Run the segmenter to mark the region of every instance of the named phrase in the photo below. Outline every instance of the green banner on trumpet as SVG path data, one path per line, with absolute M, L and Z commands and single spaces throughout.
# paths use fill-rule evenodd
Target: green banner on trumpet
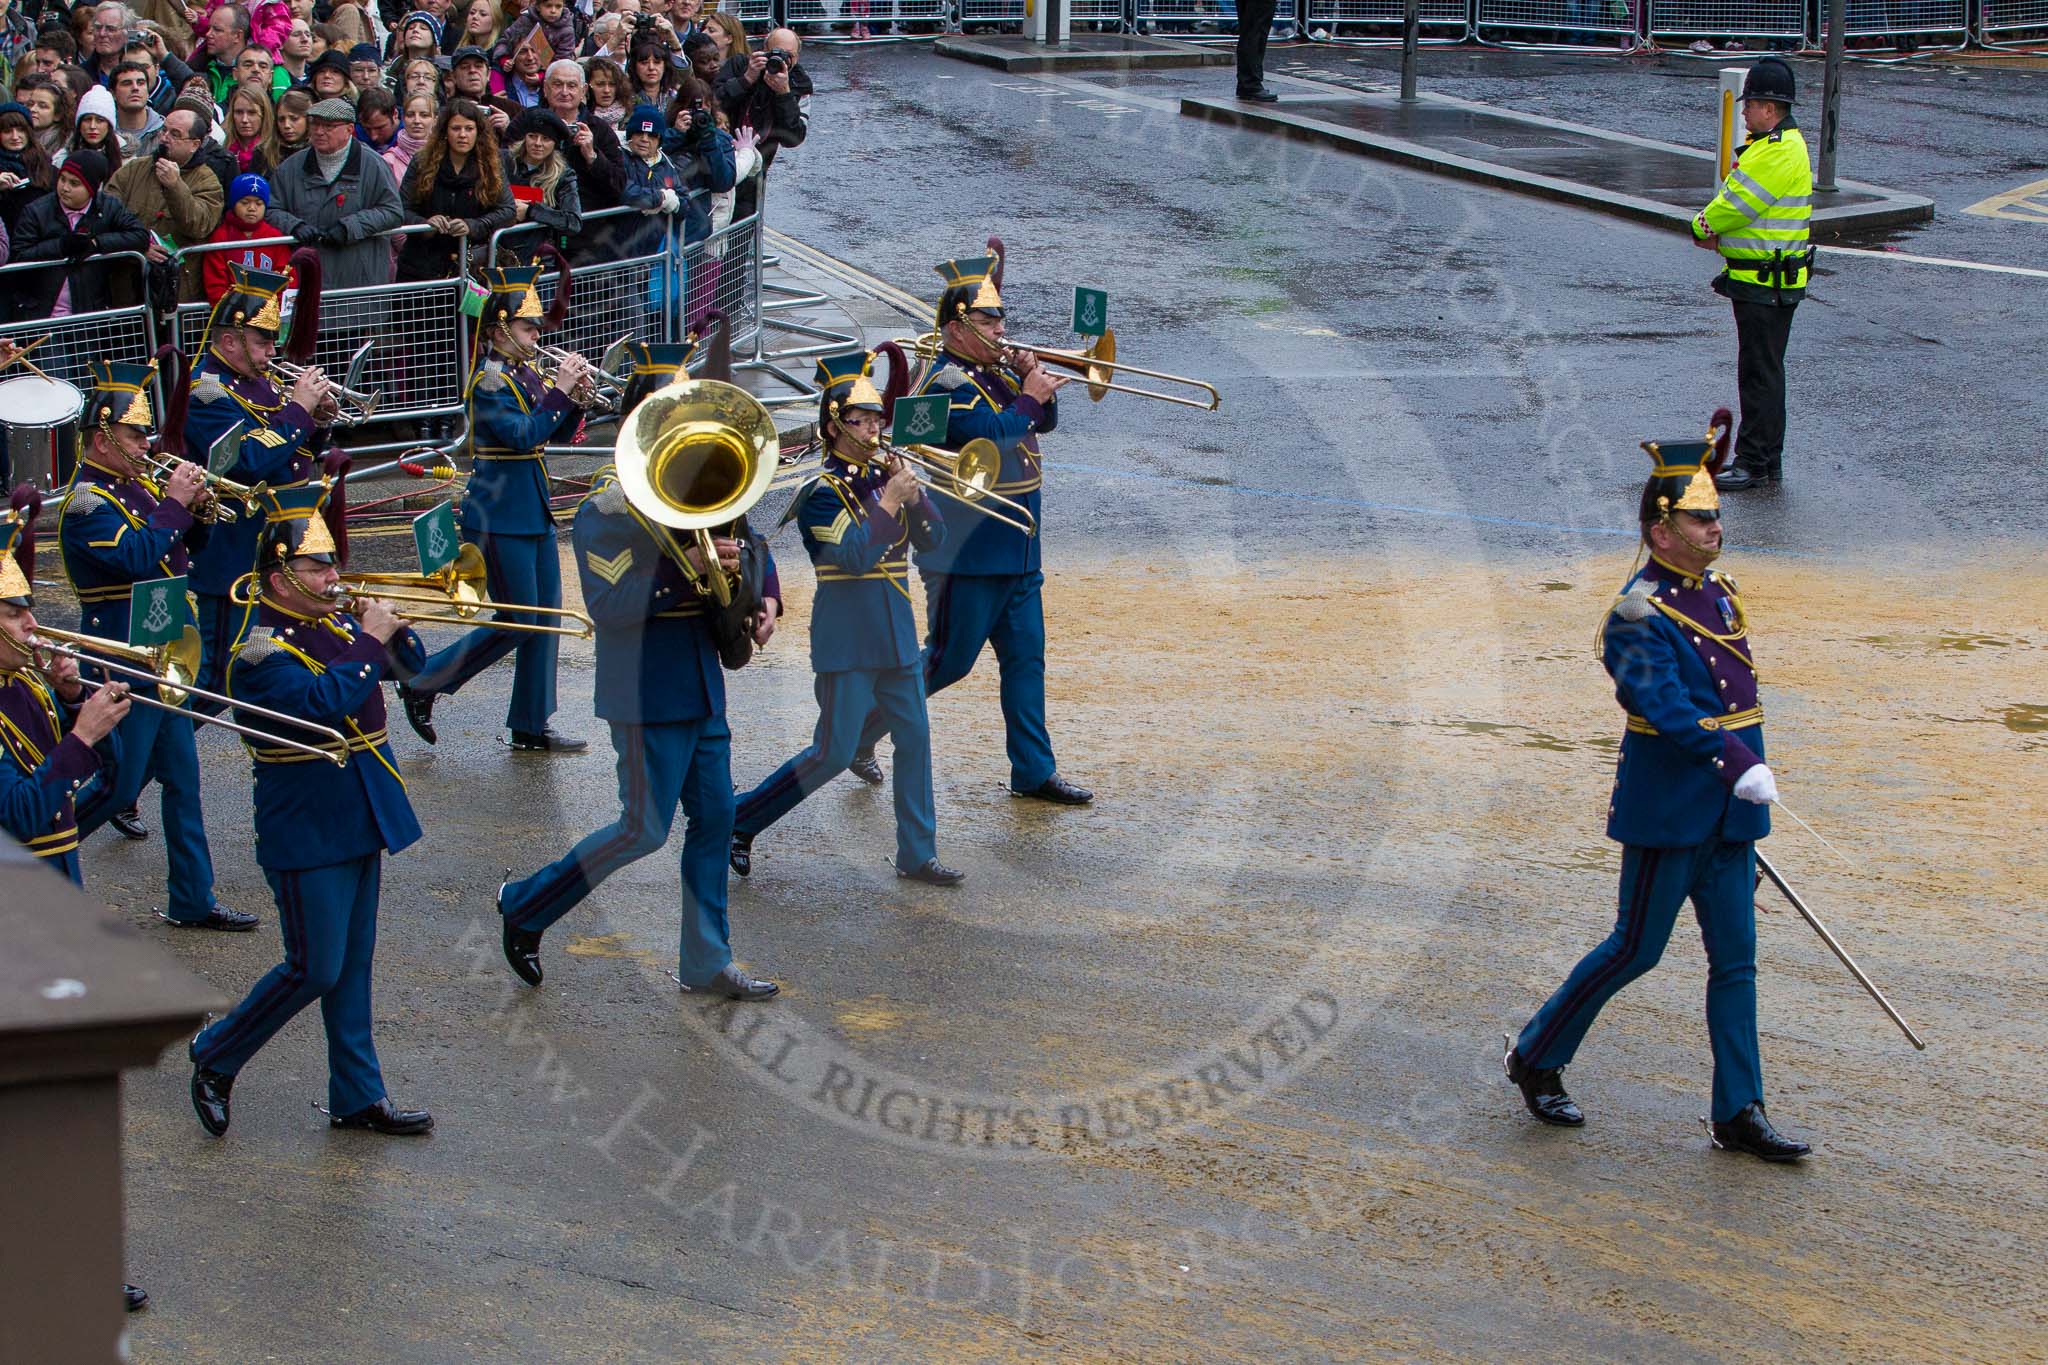
M 421 574 L 431 576 L 456 560 L 460 547 L 453 501 L 445 501 L 414 518 L 412 528 Z
M 1075 293 L 1073 316 L 1073 329 L 1078 335 L 1101 336 L 1107 329 L 1107 295 L 1105 291 L 1077 286 Z
M 889 439 L 892 444 L 901 445 L 920 444 L 939 444 L 945 442 L 949 424 L 951 398 L 949 393 L 942 392 L 900 399 L 895 402 Z
M 188 623 L 186 588 L 187 580 L 184 575 L 140 582 L 131 585 L 128 644 L 146 649 L 169 644 L 179 639 Z

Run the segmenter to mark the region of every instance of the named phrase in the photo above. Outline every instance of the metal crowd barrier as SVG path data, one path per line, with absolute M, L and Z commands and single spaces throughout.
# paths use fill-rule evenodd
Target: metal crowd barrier
M 1628 0 L 1476 0 L 1474 31 L 1481 41 L 1511 46 L 1633 48 L 1639 40 L 1636 15 Z
M 1339 35 L 1347 28 L 1370 26 L 1372 36 L 1398 42 L 1405 19 L 1405 7 L 1401 0 L 1303 0 L 1305 31 L 1319 29 Z M 1418 11 L 1418 35 L 1421 40 L 1436 43 L 1460 43 L 1474 32 L 1467 0 L 1420 0 Z
M 1967 43 L 1970 31 L 1968 0 L 1846 0 L 1844 34 L 1847 38 L 1939 38 L 1952 36 L 1959 41 L 1935 46 L 1961 46 Z M 2048 17 L 2048 4 L 2034 0 L 2036 10 Z M 1815 32 L 1824 40 L 1825 24 Z
M 782 6 L 782 23 L 795 30 L 864 23 L 872 28 L 892 23 L 906 23 L 943 27 L 949 15 L 952 0 L 772 0 Z M 1023 0 L 1003 0 L 1003 4 L 1014 3 L 1016 21 L 1023 18 Z M 768 0 L 755 0 L 762 9 L 770 8 Z M 964 0 L 968 4 L 988 3 L 988 0 Z
M 1647 35 L 1650 39 L 1686 42 L 1696 39 L 1724 39 L 1747 38 L 1780 39 L 1802 44 L 1807 40 L 1806 0 L 1649 0 Z
M 86 391 L 92 388 L 90 365 L 93 359 L 148 364 L 156 348 L 155 321 L 146 302 L 146 257 L 140 252 L 119 252 L 92 258 L 96 264 L 133 263 L 137 277 L 136 294 L 145 301 L 131 306 L 0 324 L 0 337 L 24 346 L 47 334 L 49 338 L 27 358 L 48 375 Z M 38 272 L 66 269 L 68 263 L 36 261 L 0 266 L 0 296 L 6 296 Z M 17 364 L 0 378 L 31 372 Z
M 2048 39 L 2048 0 L 1979 0 L 1978 40 L 1988 47 L 2000 47 L 2021 44 L 2037 44 Z

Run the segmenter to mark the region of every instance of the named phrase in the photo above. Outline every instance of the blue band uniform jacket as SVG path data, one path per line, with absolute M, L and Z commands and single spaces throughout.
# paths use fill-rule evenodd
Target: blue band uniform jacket
M 190 510 L 174 500 L 159 500 L 159 487 L 149 479 L 127 479 L 92 464 L 81 463 L 59 514 L 59 543 L 63 563 L 80 602 L 80 631 L 119 643 L 129 640 L 130 593 L 134 583 L 187 574 L 193 545 L 210 544 L 210 528 L 196 522 Z M 156 685 L 129 680 L 137 695 L 155 697 Z
M 385 702 L 379 683 L 397 667 L 409 673 L 424 664 L 425 653 L 416 634 L 403 627 L 387 649 L 344 612 L 317 618 L 302 617 L 265 600 L 254 611 L 227 669 L 227 691 L 232 698 L 330 726 L 346 736 L 346 767 L 262 740 L 245 740 L 253 761 L 257 863 L 269 871 L 300 870 L 345 862 L 385 850 L 395 854 L 416 841 L 421 833 L 388 741 Z M 334 742 L 262 717 L 238 712 L 237 723 L 333 750 Z
M 708 614 L 715 609 L 655 537 L 660 528 L 649 528 L 634 515 L 614 477 L 604 470 L 578 508 L 572 524 L 572 542 L 586 609 L 596 624 L 595 715 L 613 724 L 648 725 L 691 721 L 725 713 L 725 681 Z M 766 567 L 764 595 L 780 600 L 779 580 L 771 556 Z
M 510 365 L 500 356 L 485 357 L 469 384 L 468 398 L 474 468 L 460 507 L 460 528 L 469 535 L 548 535 L 555 519 L 549 504 L 549 478 L 542 450 L 551 441 L 572 431 L 581 413 L 564 392 L 550 387 L 528 363 Z
M 1753 841 L 1769 834 L 1769 807 L 1734 798 L 1731 790 L 1744 772 L 1764 759 L 1763 707 L 1742 603 L 1733 579 L 1710 568 L 1696 578 L 1654 559 L 1631 579 L 1603 625 L 1602 657 L 1627 716 L 1607 828 L 1609 837 L 1625 844 L 1653 848 L 1691 847 L 1715 838 L 1731 842 Z
M 52 860 L 76 880 L 76 858 L 71 856 L 78 847 L 75 800 L 78 789 L 100 769 L 101 759 L 94 749 L 66 728 L 76 709 L 62 703 L 43 674 L 29 669 L 0 670 L 0 826 L 37 856 Z
M 318 468 L 317 447 L 323 444 L 312 417 L 265 378 L 248 379 L 230 370 L 210 352 L 194 370 L 183 440 L 183 457 L 205 469 L 213 445 L 236 424 L 244 425 L 234 462 L 219 473 L 236 482 L 282 489 L 304 485 Z M 254 568 L 262 522 L 261 514 L 237 510 L 236 520 L 213 523 L 206 546 L 193 557 L 191 586 L 196 593 L 215 597 L 226 596 L 234 582 Z
M 927 494 L 895 516 L 883 508 L 879 495 L 889 473 L 879 466 L 851 464 L 827 455 L 819 477 L 799 492 L 796 519 L 818 578 L 811 616 L 811 654 L 814 673 L 895 669 L 919 664 L 921 655 L 908 586 L 908 551 L 913 547 L 924 557 L 945 544 L 948 528 Z
M 1057 399 L 1044 404 L 1014 388 L 1010 375 L 999 367 L 977 365 L 947 351 L 916 389 L 919 395 L 944 391 L 950 395 L 950 413 L 945 448 L 957 450 L 973 439 L 990 439 L 1001 452 L 1001 466 L 995 491 L 1024 504 L 1038 525 L 1042 482 L 1038 435 L 1056 429 Z M 918 548 L 917 567 L 928 572 L 973 575 L 1023 574 L 1040 570 L 1040 539 L 979 513 L 967 512 L 956 518 L 951 533 L 935 549 Z

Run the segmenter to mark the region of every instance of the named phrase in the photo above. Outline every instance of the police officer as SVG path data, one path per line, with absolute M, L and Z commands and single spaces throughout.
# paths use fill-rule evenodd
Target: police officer
M 1763 709 L 1743 604 L 1733 579 L 1710 568 L 1723 546 L 1714 474 L 1726 454 L 1726 410 L 1708 442 L 1644 444 L 1655 464 L 1639 500 L 1639 524 L 1650 557 L 1610 609 L 1602 630 L 1603 660 L 1627 716 L 1606 833 L 1623 845 L 1618 921 L 1608 938 L 1586 955 L 1506 1050 L 1503 1065 L 1533 1115 L 1547 1123 L 1574 1127 L 1585 1121 L 1560 1078 L 1605 1002 L 1658 962 L 1683 902 L 1693 901 L 1709 963 L 1706 1008 L 1714 1064 L 1711 1133 L 1714 1146 L 1777 1161 L 1797 1160 L 1810 1149 L 1775 1132 L 1765 1113 L 1756 1019 L 1753 842 L 1767 835 L 1775 782 L 1764 756 Z
M 818 725 L 810 745 L 742 798 L 733 818 L 732 868 L 743 877 L 753 870 L 754 838 L 847 768 L 864 720 L 875 711 L 896 745 L 896 875 L 936 886 L 953 886 L 967 877 L 938 859 L 938 818 L 933 808 L 931 730 L 924 708 L 924 671 L 917 654 L 917 621 L 910 609 L 910 546 L 933 551 L 946 538 L 946 524 L 908 464 L 876 458 L 882 432 L 882 396 L 867 375 L 874 357 L 857 351 L 818 360 L 818 431 L 826 445 L 819 477 L 799 490 L 791 507 L 818 575 L 818 593 L 811 606 L 811 668 L 817 675 Z
M 205 469 L 215 444 L 239 427 L 233 458 L 219 473 L 235 482 L 281 489 L 302 487 L 313 474 L 328 435 L 322 425 L 337 413 L 332 384 L 318 367 L 307 367 L 287 390 L 280 390 L 268 374 L 281 326 L 281 296 L 288 283 L 285 276 L 230 263 L 231 283 L 210 314 L 202 356 L 194 367 L 182 436 L 185 459 Z M 197 684 L 220 693 L 225 662 L 244 613 L 228 601 L 231 585 L 254 569 L 261 516 L 238 511 L 232 520 L 215 520 L 204 545 L 193 554 L 190 582 L 197 597 L 204 663 Z
M 925 692 L 930 696 L 968 675 L 985 644 L 996 650 L 1013 794 L 1061 804 L 1087 804 L 1094 793 L 1059 776 L 1045 719 L 1045 637 L 1039 536 L 992 518 L 968 513 L 938 545 L 918 548 L 916 563 L 926 591 L 928 632 L 923 661 Z M 945 445 L 955 450 L 980 437 L 997 444 L 1002 460 L 995 491 L 1027 505 L 1035 526 L 1041 523 L 1039 436 L 1058 424 L 1056 393 L 1071 377 L 1054 375 L 1028 351 L 1006 351 L 1002 343 L 1005 325 L 994 257 L 948 260 L 936 269 L 947 282 L 936 315 L 944 352 L 917 392 L 950 394 L 950 416 Z M 882 776 L 871 755 L 882 726 L 875 714 L 863 731 L 853 771 L 865 781 L 878 785 Z
M 29 642 L 37 627 L 33 611 L 34 525 L 41 500 L 25 484 L 0 529 L 0 826 L 61 875 L 82 886 L 75 804 L 77 792 L 101 770 L 102 758 L 94 747 L 108 741 L 130 708 L 125 684 L 113 684 L 86 695 L 75 660 L 60 656 L 44 662 Z
M 187 574 L 190 548 L 204 539 L 207 529 L 194 520 L 193 508 L 205 495 L 200 469 L 179 461 L 161 486 L 151 477 L 147 460 L 154 420 L 148 391 L 152 367 L 94 361 L 95 387 L 81 417 L 86 431 L 81 461 L 58 518 L 59 543 L 64 565 L 80 602 L 81 632 L 121 643 L 129 639 L 131 590 L 137 582 Z M 137 705 L 120 724 L 120 757 L 113 777 L 78 812 L 79 836 L 86 837 L 130 805 L 149 780 L 159 784 L 168 873 L 167 921 L 181 927 L 247 932 L 257 924 L 257 916 L 218 905 L 214 898 L 214 872 L 205 832 L 193 721 L 162 709 Z M 137 683 L 136 695 L 159 698 L 155 683 Z
M 590 371 L 582 357 L 571 355 L 545 381 L 533 366 L 544 311 L 536 289 L 538 266 L 484 270 L 490 288 L 479 324 L 478 364 L 467 393 L 474 465 L 460 508 L 461 535 L 481 549 L 487 566 L 489 597 L 500 602 L 560 607 L 560 571 L 544 446 L 571 433 L 580 416 L 577 395 Z M 543 633 L 516 633 L 480 628 L 433 655 L 420 675 L 399 686 L 407 720 L 428 745 L 438 740 L 431 713 L 437 696 L 454 692 L 510 652 L 517 655 L 507 720 L 513 750 L 574 753 L 587 749 L 587 741 L 555 733 L 547 724 L 556 708 L 557 636 Z M 501 619 L 539 624 L 544 621 L 514 612 Z
M 1716 482 L 1723 491 L 1745 490 L 1781 480 L 1786 419 L 1784 358 L 1795 308 L 1804 295 L 1814 254 L 1809 243 L 1812 179 L 1805 141 L 1791 113 L 1795 91 L 1794 72 L 1783 59 L 1767 56 L 1750 68 L 1743 85 L 1742 112 L 1748 137 L 1719 193 L 1691 222 L 1696 244 L 1719 250 L 1725 267 L 1712 288 L 1731 300 L 1738 338 L 1738 378 L 1741 418 L 1733 465 L 1721 471 Z
M 694 541 L 683 547 L 663 528 L 641 518 L 626 500 L 613 468 L 605 468 L 574 515 L 572 541 L 586 608 L 596 624 L 596 714 L 610 724 L 617 761 L 621 813 L 615 821 L 585 837 L 563 857 L 522 880 L 506 882 L 498 891 L 505 956 L 517 975 L 533 986 L 544 979 L 538 952 L 543 933 L 615 871 L 663 847 L 679 804 L 687 821 L 680 870 L 682 905 L 678 978 L 684 989 L 742 1001 L 766 1000 L 780 990 L 774 982 L 753 977 L 732 962 L 727 915 L 726 854 L 734 810 L 723 670 L 707 612 L 703 556 Z M 773 634 L 781 608 L 779 583 L 771 560 L 766 569 L 762 606 L 752 621 L 754 640 L 764 645 Z M 679 373 L 687 347 L 653 346 L 634 369 L 636 390 L 652 375 Z M 737 569 L 741 547 L 729 537 L 713 539 L 720 572 Z
M 324 489 L 317 484 L 275 495 L 259 546 L 251 611 L 227 669 L 227 692 L 237 701 L 285 712 L 345 732 L 346 762 L 340 766 L 257 740 L 247 741 L 254 769 L 256 855 L 277 903 L 285 956 L 232 1011 L 203 1030 L 190 1045 L 192 1102 L 204 1130 L 218 1137 L 229 1127 L 231 1090 L 236 1076 L 264 1043 L 304 1007 L 319 1000 L 328 1038 L 330 1126 L 405 1136 L 426 1133 L 434 1124 L 428 1111 L 396 1109 L 387 1096 L 372 1037 L 371 978 L 383 853 L 403 851 L 421 836 L 388 740 L 380 681 L 424 662 L 422 645 L 385 604 L 372 602 L 357 621 L 329 595 L 339 581 L 334 540 L 319 510 Z M 238 713 L 241 723 L 276 734 L 280 722 Z

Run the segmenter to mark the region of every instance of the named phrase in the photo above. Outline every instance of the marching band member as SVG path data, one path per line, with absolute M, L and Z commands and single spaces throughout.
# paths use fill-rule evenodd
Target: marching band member
M 734 816 L 723 672 L 703 586 L 707 570 L 727 573 L 739 567 L 740 545 L 728 537 L 715 537 L 718 566 L 706 566 L 694 537 L 684 549 L 668 531 L 638 516 L 625 497 L 612 467 L 605 468 L 574 515 L 573 545 L 586 607 L 596 624 L 595 714 L 609 723 L 618 760 L 620 816 L 532 876 L 503 884 L 497 895 L 506 958 L 520 978 L 537 987 L 544 977 L 538 953 L 543 933 L 616 870 L 663 847 L 679 803 L 687 822 L 681 862 L 682 909 L 678 977 L 685 989 L 743 1001 L 766 1000 L 780 990 L 774 982 L 753 977 L 732 962 L 728 925 L 726 853 Z M 649 346 L 634 371 L 634 390 L 648 377 L 680 373 L 687 346 Z M 766 644 L 781 610 L 779 585 L 771 560 L 766 569 L 762 604 L 753 621 L 753 640 Z
M 553 607 L 561 605 L 560 571 L 544 446 L 573 432 L 581 413 L 575 397 L 589 373 L 588 362 L 572 354 L 545 380 L 534 367 L 544 313 L 536 288 L 539 267 L 485 269 L 490 289 L 479 324 L 479 364 L 468 389 L 473 470 L 460 507 L 460 532 L 485 555 L 490 597 L 495 601 Z M 428 745 L 438 740 L 431 713 L 437 696 L 453 693 L 509 653 L 516 653 L 513 689 L 507 717 L 511 748 L 519 751 L 578 753 L 588 742 L 554 732 L 547 723 L 556 709 L 557 637 L 545 634 L 519 634 L 480 628 L 433 655 L 420 675 L 399 686 L 407 721 Z M 533 621 L 537 619 L 510 612 L 503 619 Z
M 285 276 L 230 262 L 231 286 L 210 312 L 202 355 L 193 368 L 182 436 L 185 459 L 205 469 L 214 446 L 233 429 L 241 427 L 233 461 L 218 472 L 235 482 L 284 489 L 302 486 L 315 474 L 325 434 L 322 423 L 336 415 L 332 384 L 318 367 L 305 368 L 286 391 L 274 384 L 269 368 L 277 350 Z M 243 614 L 228 601 L 231 586 L 254 568 L 262 518 L 253 512 L 214 522 L 205 545 L 193 555 L 190 584 L 197 596 L 203 660 L 198 686 L 220 693 L 226 661 Z M 297 326 L 317 325 L 311 287 L 302 291 Z
M 1502 1064 L 1533 1115 L 1547 1124 L 1578 1127 L 1585 1119 L 1560 1078 L 1606 1001 L 1658 962 L 1684 901 L 1693 902 L 1707 954 L 1706 1016 L 1714 1062 L 1710 1134 L 1714 1146 L 1777 1161 L 1798 1160 L 1810 1147 L 1777 1133 L 1765 1113 L 1756 1013 L 1755 841 L 1769 834 L 1769 803 L 1776 798 L 1775 779 L 1764 758 L 1763 715 L 1752 643 L 1735 581 L 1710 567 L 1724 542 L 1715 477 L 1725 459 L 1730 416 L 1725 409 L 1715 415 L 1716 442 L 1643 443 L 1655 464 L 1639 499 L 1638 525 L 1650 558 L 1609 609 L 1601 630 L 1602 659 L 1628 716 L 1607 823 L 1607 835 L 1623 845 L 1618 918 L 1608 938 L 1589 952 L 1509 1045 Z
M 64 564 L 81 604 L 81 632 L 122 643 L 129 639 L 130 592 L 136 582 L 186 574 L 190 548 L 207 535 L 191 511 L 205 493 L 199 467 L 179 461 L 161 487 L 149 476 L 147 460 L 154 420 L 148 393 L 150 366 L 94 361 L 95 386 L 81 417 L 86 432 L 81 461 L 58 518 L 59 544 Z M 220 906 L 213 897 L 214 873 L 204 827 L 193 721 L 154 707 L 135 706 L 120 724 L 120 757 L 114 774 L 77 814 L 81 839 L 131 804 L 148 781 L 158 782 L 168 869 L 168 906 L 162 917 L 176 926 L 232 931 L 253 930 L 257 916 Z M 155 684 L 139 684 L 138 696 L 157 698 Z
M 1046 722 L 1043 606 L 1040 537 L 993 518 L 970 515 L 939 546 L 917 549 L 916 563 L 926 591 L 928 634 L 924 655 L 924 691 L 931 696 L 968 675 L 985 644 L 994 646 L 1000 673 L 1000 694 L 1014 794 L 1066 805 L 1088 804 L 1094 794 L 1059 776 Z M 944 352 L 917 393 L 949 393 L 951 412 L 944 447 L 957 450 L 973 439 L 986 438 L 998 447 L 1003 463 L 994 491 L 1025 503 L 1038 527 L 1041 499 L 1039 436 L 1057 425 L 1056 391 L 1072 379 L 1055 375 L 1028 351 L 1006 349 L 997 257 L 949 260 L 936 268 L 947 283 L 936 314 Z M 872 750 L 883 729 L 880 715 L 871 715 L 861 735 L 853 771 L 872 785 L 882 781 Z
M 820 411 L 817 430 L 828 445 L 819 478 L 798 493 L 793 508 L 819 581 L 811 618 L 811 655 L 820 712 L 812 743 L 738 802 L 729 861 L 741 876 L 750 874 L 752 842 L 760 833 L 850 764 L 863 720 L 876 710 L 893 739 L 898 876 L 941 886 L 957 885 L 967 874 L 943 865 L 936 855 L 934 802 L 924 684 L 907 581 L 909 548 L 931 553 L 945 540 L 946 525 L 911 468 L 900 461 L 877 463 L 874 458 L 883 425 L 884 401 L 868 376 L 872 356 L 859 352 L 819 359 Z
M 0 683 L 0 825 L 55 871 L 82 886 L 75 804 L 76 793 L 102 768 L 95 746 L 109 739 L 130 709 L 126 685 L 114 684 L 85 696 L 75 660 L 60 655 L 45 666 L 29 642 L 37 627 L 33 612 L 34 526 L 41 500 L 25 487 L 16 494 L 13 517 L 0 531 Z
M 254 766 L 256 856 L 276 899 L 285 956 L 232 1011 L 200 1032 L 191 1045 L 191 1098 L 204 1131 L 220 1137 L 229 1125 L 232 1082 L 255 1053 L 303 1007 L 320 1000 L 328 1041 L 330 1126 L 398 1135 L 426 1134 L 434 1125 L 428 1111 L 395 1109 L 387 1095 L 371 1033 L 371 977 L 383 853 L 403 851 L 421 836 L 388 740 L 381 680 L 425 660 L 419 640 L 384 603 L 370 602 L 357 620 L 340 608 L 335 540 L 320 514 L 321 484 L 275 494 L 261 540 L 247 624 L 227 667 L 226 689 L 236 702 L 285 712 L 346 731 L 346 763 L 342 767 L 289 749 L 247 740 Z M 238 712 L 244 723 L 276 734 L 278 723 Z

